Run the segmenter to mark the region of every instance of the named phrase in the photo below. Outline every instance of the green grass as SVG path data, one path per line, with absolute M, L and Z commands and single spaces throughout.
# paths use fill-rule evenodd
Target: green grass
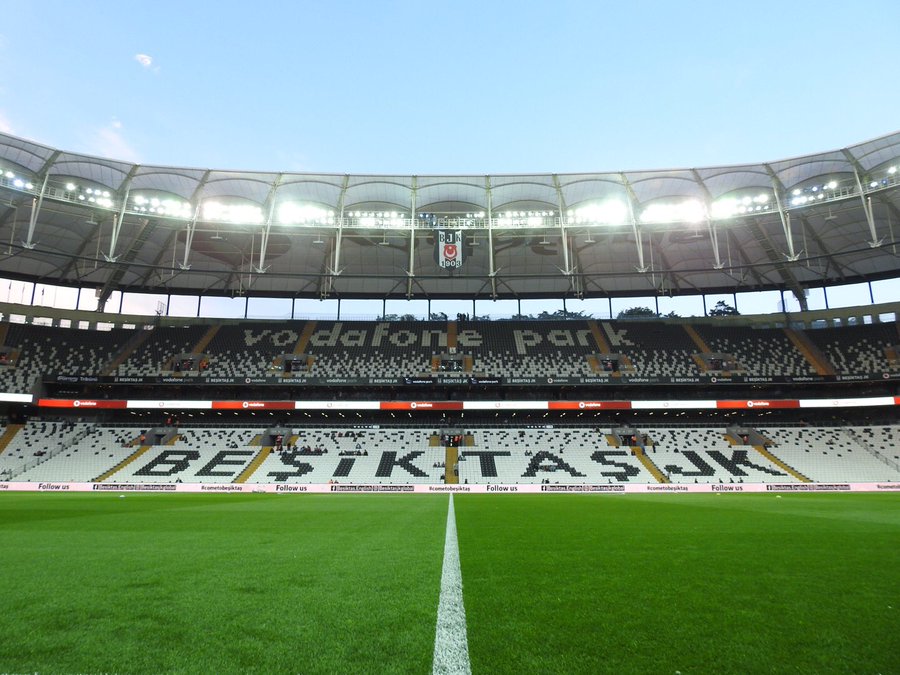
M 3 549 L 0 577 L 3 611 L 0 616 L 0 672 L 210 672 L 427 672 L 431 666 L 446 517 L 446 497 L 373 496 L 187 495 L 45 494 L 4 494 L 0 500 L 0 539 Z
M 20 493 L 0 495 L 0 593 L 0 672 L 230 673 L 235 672 L 430 672 L 447 507 L 446 495 L 148 495 Z M 897 673 L 900 648 L 900 498 L 896 495 L 754 495 L 459 495 L 455 497 L 472 672 L 832 673 Z
M 455 500 L 472 672 L 809 673 L 898 673 L 900 649 L 900 499 L 895 495 L 764 495 L 661 495 L 600 498 L 536 495 L 505 497 L 466 495 Z

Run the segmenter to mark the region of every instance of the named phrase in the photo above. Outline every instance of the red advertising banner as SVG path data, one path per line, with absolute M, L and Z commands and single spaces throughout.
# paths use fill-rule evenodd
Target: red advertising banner
M 409 402 L 403 401 L 389 401 L 380 403 L 380 410 L 428 411 L 438 410 L 436 411 L 463 410 L 463 402 L 447 401 L 426 402 L 418 401 Z
M 121 400 L 100 400 L 70 399 L 39 399 L 38 404 L 39 407 L 57 408 L 73 408 L 96 409 L 125 409 L 127 405 L 127 401 Z
M 212 409 L 239 410 L 291 410 L 295 409 L 295 405 L 293 401 L 212 401 Z
M 548 410 L 618 410 L 631 409 L 632 405 L 630 401 L 548 401 Z
M 800 404 L 799 400 L 763 400 L 756 399 L 752 400 L 733 400 L 717 401 L 717 408 L 722 409 L 776 409 L 799 408 Z

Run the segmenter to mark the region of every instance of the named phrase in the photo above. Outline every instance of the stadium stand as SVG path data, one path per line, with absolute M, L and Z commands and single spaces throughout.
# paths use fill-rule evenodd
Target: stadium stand
M 664 473 L 671 482 L 678 483 L 692 482 L 696 483 L 761 482 L 794 482 L 798 480 L 760 455 L 751 452 L 749 448 L 735 447 L 726 438 L 721 430 L 693 428 L 662 428 L 648 430 L 649 441 L 646 445 L 647 455 Z
M 310 338 L 307 350 L 313 361 L 311 374 L 323 377 L 404 377 L 419 375 L 432 372 L 432 355 L 447 350 L 446 340 L 447 322 L 360 322 L 348 321 L 344 322 L 319 322 Z
M 21 473 L 13 472 L 13 479 L 28 482 L 53 481 L 90 481 L 134 452 L 135 448 L 130 446 L 138 434 L 135 429 L 124 427 L 103 427 L 88 423 L 50 422 L 30 422 L 23 431 L 18 445 L 29 449 L 40 448 L 48 454 L 20 465 Z
M 765 428 L 758 430 L 773 442 L 771 451 L 781 459 L 817 482 L 876 481 L 890 482 L 900 480 L 895 439 L 900 436 L 900 429 L 895 427 L 864 428 L 860 427 L 810 427 L 806 428 Z
M 290 429 L 280 450 L 273 448 L 266 428 L 257 426 L 200 426 L 179 429 L 165 445 L 140 446 L 141 430 L 135 427 L 73 422 L 29 421 L 0 456 L 0 470 L 20 481 L 101 481 L 115 483 L 283 483 L 440 484 L 457 471 L 459 483 L 560 484 L 649 483 L 763 483 L 900 481 L 900 457 L 897 450 L 900 426 L 762 427 L 754 430 L 759 443 L 730 438 L 725 428 L 654 426 L 642 427 L 633 445 L 614 443 L 615 436 L 595 427 L 521 428 L 474 427 L 467 430 L 458 451 L 458 465 L 446 465 L 450 452 L 437 442 L 438 433 L 427 427 L 354 428 L 330 426 L 306 426 Z
M 692 355 L 701 351 L 681 325 L 653 322 L 641 322 L 618 321 L 600 323 L 612 349 L 623 353 L 630 357 L 636 373 L 645 376 L 679 376 L 700 374 Z
M 17 354 L 14 364 L 0 367 L 0 389 L 9 392 L 28 392 L 43 374 L 52 373 L 75 375 L 87 374 L 96 375 L 101 372 L 112 356 L 133 332 L 125 329 L 101 330 L 90 330 L 10 323 L 6 335 L 5 346 L 15 350 Z
M 838 372 L 843 374 L 864 373 L 876 373 L 884 371 L 900 371 L 900 363 L 892 363 L 887 359 L 885 350 L 900 343 L 896 322 L 842 327 L 826 327 L 805 331 L 806 336 L 825 353 Z
M 694 328 L 713 352 L 733 355 L 749 375 L 768 376 L 793 375 L 798 376 L 815 374 L 815 370 L 800 351 L 792 344 L 782 329 L 741 327 L 716 324 L 698 324 Z
M 265 375 L 276 370 L 274 362 L 279 355 L 294 352 L 303 330 L 304 322 L 286 322 L 280 325 L 247 323 L 221 326 L 206 348 L 210 358 L 209 374 L 213 376 L 236 377 Z
M 428 430 L 391 428 L 374 430 L 340 429 L 325 427 L 307 427 L 295 431 L 293 444 L 299 449 L 271 453 L 247 482 L 256 483 L 287 482 L 325 483 L 332 481 L 351 483 L 385 484 L 440 483 L 444 472 L 445 453 L 443 447 L 430 446 Z M 304 452 L 298 448 L 310 447 L 311 452 Z
M 473 355 L 476 372 L 491 376 L 534 377 L 594 375 L 587 357 L 600 351 L 585 321 L 545 321 L 537 322 L 513 321 L 491 322 L 478 321 L 463 323 L 459 329 L 471 331 L 477 338 L 474 342 L 481 343 L 459 348 Z
M 173 358 L 180 354 L 191 354 L 195 347 L 209 330 L 209 326 L 199 325 L 176 327 L 163 326 L 155 328 L 150 335 L 116 370 L 118 376 L 145 376 L 158 375 L 162 372 L 174 370 Z

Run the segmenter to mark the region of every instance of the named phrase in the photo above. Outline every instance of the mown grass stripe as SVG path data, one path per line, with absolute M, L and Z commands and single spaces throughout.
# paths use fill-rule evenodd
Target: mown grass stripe
M 471 670 L 469 658 L 465 611 L 463 600 L 462 582 L 453 498 L 452 492 L 449 499 L 444 552 L 433 661 L 433 674 L 470 674 Z

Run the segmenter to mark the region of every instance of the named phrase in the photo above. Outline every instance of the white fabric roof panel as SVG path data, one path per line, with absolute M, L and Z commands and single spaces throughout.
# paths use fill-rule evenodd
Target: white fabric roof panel
M 892 251 L 900 217 L 900 182 L 886 168 L 900 161 L 900 132 L 847 148 L 863 171 L 881 172 L 861 176 L 874 217 L 871 228 L 856 186 L 854 163 L 841 149 L 761 164 L 613 173 L 440 176 L 386 176 L 235 171 L 165 166 L 145 166 L 60 151 L 22 139 L 0 135 L 0 165 L 36 185 L 28 191 L 0 175 L 0 239 L 9 251 L 0 260 L 0 275 L 51 283 L 97 286 L 106 295 L 117 289 L 178 292 L 332 297 L 490 297 L 495 287 L 497 297 L 628 295 L 783 288 L 802 292 L 802 286 L 900 276 L 900 260 Z M 451 217 L 492 207 L 495 218 L 505 211 L 552 211 L 555 217 L 543 226 L 494 227 L 492 256 L 486 224 L 446 223 L 447 229 L 466 229 L 462 269 L 446 270 L 436 264 L 434 231 L 416 229 L 412 269 L 409 258 L 409 224 L 359 229 L 359 224 L 344 224 L 339 247 L 337 225 L 293 226 L 260 224 L 197 223 L 184 270 L 187 221 L 126 211 L 113 250 L 112 237 L 126 187 L 132 196 L 143 191 L 174 195 L 186 200 L 235 199 L 263 206 L 269 199 L 313 204 L 329 211 L 396 211 L 409 217 L 414 198 L 417 211 Z M 643 223 L 589 227 L 569 222 L 562 231 L 555 213 L 613 199 L 629 203 L 638 219 L 646 205 L 696 199 L 704 203 L 726 196 L 782 191 L 782 204 L 789 210 L 781 215 L 771 199 L 763 212 L 713 222 L 719 245 L 714 248 L 709 223 Z M 58 193 L 69 179 L 110 190 L 115 206 L 99 209 Z M 791 204 L 793 188 L 839 180 L 842 194 L 802 207 Z M 48 191 L 32 228 L 32 200 L 43 181 L 43 170 L 49 175 Z M 790 242 L 784 229 L 789 215 L 792 226 Z

